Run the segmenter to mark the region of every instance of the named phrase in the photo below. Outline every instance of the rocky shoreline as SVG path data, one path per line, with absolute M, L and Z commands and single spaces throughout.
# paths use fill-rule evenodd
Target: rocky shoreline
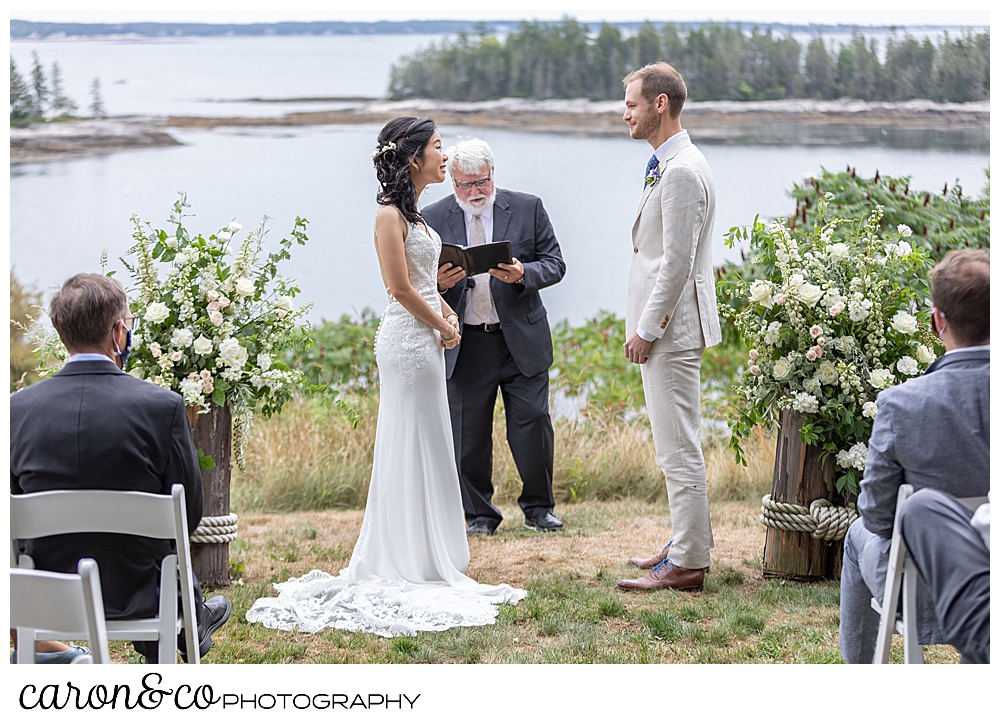
M 357 124 L 379 124 L 399 115 L 430 115 L 441 125 L 461 125 L 593 135 L 622 135 L 621 101 L 506 99 L 474 103 L 419 100 L 398 102 L 359 100 L 345 108 L 288 114 L 276 117 L 202 117 L 186 116 L 127 118 L 52 123 L 11 131 L 11 164 L 78 157 L 135 148 L 180 145 L 167 129 L 267 126 L 278 127 Z M 684 112 L 684 124 L 700 140 L 765 143 L 864 143 L 880 133 L 937 132 L 959 134 L 977 144 L 989 144 L 990 102 L 954 104 L 917 100 L 898 103 L 873 103 L 849 100 L 825 101 L 799 100 L 748 102 L 722 101 L 688 103 Z

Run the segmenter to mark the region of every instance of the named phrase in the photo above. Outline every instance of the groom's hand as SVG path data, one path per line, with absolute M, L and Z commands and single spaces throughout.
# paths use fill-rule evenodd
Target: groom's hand
M 438 292 L 442 292 L 447 290 L 454 286 L 457 282 L 466 276 L 465 269 L 459 266 L 455 266 L 450 262 L 448 262 L 438 268 L 437 277 Z
M 644 364 L 648 359 L 648 353 L 651 347 L 652 343 L 643 339 L 637 334 L 633 334 L 624 345 L 625 350 L 625 354 L 629 361 L 636 364 Z

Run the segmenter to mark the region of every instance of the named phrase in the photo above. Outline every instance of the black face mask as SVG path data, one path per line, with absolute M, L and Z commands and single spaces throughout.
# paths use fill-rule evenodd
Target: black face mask
M 130 355 L 132 346 L 132 330 L 126 326 L 126 341 L 124 350 L 119 350 L 117 343 L 115 339 L 116 356 L 118 356 L 121 362 L 120 368 L 124 370 Z

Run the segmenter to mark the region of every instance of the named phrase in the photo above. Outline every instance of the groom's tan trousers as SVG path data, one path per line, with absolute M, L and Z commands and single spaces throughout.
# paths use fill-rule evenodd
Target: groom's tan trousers
M 678 567 L 697 569 L 706 568 L 711 564 L 709 551 L 714 545 L 708 507 L 706 471 L 701 445 L 700 370 L 703 348 L 682 351 L 658 352 L 655 344 L 645 364 L 640 366 L 646 402 L 658 464 L 665 476 L 674 542 L 670 550 L 670 558 Z

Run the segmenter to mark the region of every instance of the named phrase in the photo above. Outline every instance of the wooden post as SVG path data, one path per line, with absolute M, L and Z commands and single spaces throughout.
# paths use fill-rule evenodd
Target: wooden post
M 813 500 L 824 498 L 838 504 L 835 489 L 835 467 L 833 459 L 828 457 L 822 464 L 819 459 L 820 447 L 801 442 L 800 433 L 805 418 L 800 414 L 787 409 L 781 411 L 771 497 L 773 501 L 796 504 L 808 507 Z M 826 542 L 814 539 L 808 532 L 786 531 L 767 527 L 763 558 L 763 576 L 808 581 L 839 577 L 843 541 Z
M 201 470 L 204 493 L 203 516 L 220 516 L 229 514 L 231 468 L 232 424 L 229 406 L 213 405 L 207 414 L 196 414 L 195 408 L 188 408 L 189 419 L 192 423 L 195 447 L 213 459 L 216 467 Z M 229 565 L 229 543 L 191 543 L 192 569 L 204 589 L 228 586 L 230 582 Z

